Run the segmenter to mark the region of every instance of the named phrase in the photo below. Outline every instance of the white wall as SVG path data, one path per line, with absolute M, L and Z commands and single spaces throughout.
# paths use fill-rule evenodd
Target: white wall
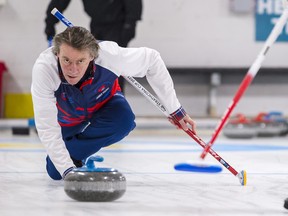
M 250 13 L 241 15 L 233 13 L 229 10 L 229 0 L 143 0 L 144 5 L 143 18 L 137 29 L 137 38 L 132 41 L 130 46 L 145 46 L 154 48 L 160 52 L 167 66 L 182 67 L 248 67 L 254 61 L 264 43 L 255 42 L 254 14 Z M 49 0 L 8 0 L 6 5 L 0 8 L 0 60 L 5 61 L 9 69 L 9 76 L 5 78 L 6 82 L 4 86 L 6 92 L 30 92 L 31 72 L 33 64 L 39 53 L 48 46 L 44 32 L 44 21 L 46 8 Z M 288 67 L 287 58 L 288 54 L 287 43 L 277 43 L 272 48 L 263 65 L 271 67 Z M 81 25 L 88 28 L 90 19 L 85 15 L 81 0 L 74 0 L 64 14 L 76 25 Z M 191 100 L 205 96 L 207 88 L 204 94 L 191 92 Z M 56 30 L 61 31 L 66 27 L 59 23 Z M 191 103 L 186 101 L 187 96 L 182 103 Z M 206 103 L 207 98 L 201 100 Z M 206 110 L 205 106 L 199 109 Z M 220 107 L 219 112 L 223 112 Z
M 230 0 L 153 0 L 144 0 L 144 13 L 143 20 L 139 25 L 137 38 L 131 45 L 139 46 L 143 45 L 152 47 L 160 51 L 168 66 L 191 67 L 237 67 L 250 66 L 260 51 L 264 43 L 260 42 L 255 42 L 255 26 L 253 13 L 241 14 L 236 14 L 230 11 Z M 285 57 L 288 54 L 287 43 L 276 43 L 271 52 L 271 57 L 264 62 L 263 66 L 280 67 L 288 67 L 288 62 Z

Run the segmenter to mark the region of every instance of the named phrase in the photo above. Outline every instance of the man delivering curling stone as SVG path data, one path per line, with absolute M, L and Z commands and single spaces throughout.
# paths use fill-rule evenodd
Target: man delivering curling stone
M 184 130 L 196 128 L 193 121 L 181 106 L 176 96 L 172 80 L 158 52 L 148 48 L 121 48 L 115 42 L 103 41 L 98 43 L 92 34 L 83 27 L 69 27 L 63 32 L 55 36 L 53 42 L 54 46 L 42 52 L 34 64 L 32 78 L 32 87 L 31 87 L 36 126 L 39 137 L 46 149 L 48 155 L 46 159 L 46 168 L 50 177 L 55 180 L 62 180 L 73 168 L 83 166 L 82 161 L 102 148 L 118 142 L 130 133 L 135 127 L 134 119 L 135 117 L 118 84 L 118 76 L 146 77 L 150 85 L 173 118 L 178 120 Z

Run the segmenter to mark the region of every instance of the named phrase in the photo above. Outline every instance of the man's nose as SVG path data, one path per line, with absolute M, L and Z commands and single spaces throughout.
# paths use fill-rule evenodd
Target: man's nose
M 70 66 L 70 70 L 74 72 L 76 72 L 78 67 L 76 63 L 71 63 Z

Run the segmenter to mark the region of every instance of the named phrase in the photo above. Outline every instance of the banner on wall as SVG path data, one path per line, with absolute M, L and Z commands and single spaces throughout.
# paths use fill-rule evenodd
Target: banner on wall
M 256 41 L 266 41 L 274 26 L 282 13 L 283 9 L 283 7 L 282 0 L 257 0 L 255 16 Z M 288 22 L 284 27 L 276 42 L 284 42 L 288 41 Z

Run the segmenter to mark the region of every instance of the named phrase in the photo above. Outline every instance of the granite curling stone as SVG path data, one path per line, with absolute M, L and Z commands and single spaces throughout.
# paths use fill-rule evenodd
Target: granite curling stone
M 274 112 L 264 113 L 259 113 L 256 118 L 255 116 L 254 122 L 257 123 L 258 129 L 258 133 L 257 133 L 259 137 L 268 137 L 283 136 L 287 135 L 287 133 L 288 125 L 286 120 L 283 116 L 281 112 L 272 111 Z
M 240 113 L 239 113 L 232 117 L 231 119 L 224 128 L 223 131 L 223 133 L 226 137 L 236 139 L 248 139 L 257 136 L 257 131 L 254 124 L 244 115 Z
M 115 169 L 111 168 L 98 168 L 94 166 L 94 161 L 101 162 L 104 160 L 101 156 L 92 156 L 87 159 L 86 163 L 82 168 L 77 168 L 72 171 L 65 177 L 64 182 L 64 190 L 69 197 L 73 199 L 78 201 L 95 202 L 107 202 L 116 200 L 123 196 L 126 190 L 126 179 L 124 175 Z

